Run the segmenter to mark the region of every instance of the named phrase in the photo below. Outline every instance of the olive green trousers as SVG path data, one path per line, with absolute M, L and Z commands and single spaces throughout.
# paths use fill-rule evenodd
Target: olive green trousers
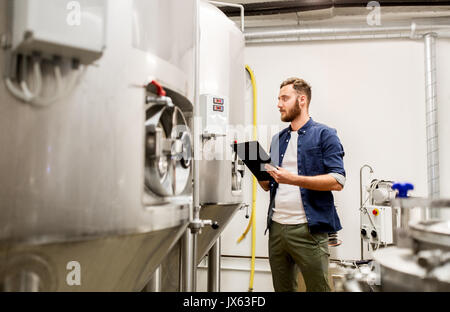
M 307 224 L 293 225 L 285 225 L 274 222 L 272 222 L 269 232 L 269 258 L 274 288 L 276 292 L 294 292 L 298 291 L 298 269 L 302 273 L 305 283 L 308 292 L 327 292 L 331 290 L 328 283 L 328 266 L 329 262 L 328 243 L 328 233 L 311 234 L 308 228 Z

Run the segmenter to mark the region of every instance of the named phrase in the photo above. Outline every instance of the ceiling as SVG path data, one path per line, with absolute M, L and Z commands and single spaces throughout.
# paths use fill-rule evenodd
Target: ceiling
M 237 4 L 243 4 L 245 9 L 245 27 L 263 27 L 294 25 L 308 24 L 316 22 L 323 22 L 358 21 L 365 20 L 368 14 L 372 8 L 368 8 L 367 4 L 370 0 L 363 1 L 359 0 L 279 0 L 275 1 L 261 0 L 224 0 L 220 2 L 225 2 Z M 397 0 L 395 1 L 391 0 L 385 1 L 379 0 L 381 16 L 382 20 L 391 20 L 407 18 L 440 17 L 445 16 L 450 17 L 450 1 L 439 0 L 427 1 L 411 0 L 413 1 Z M 239 9 L 230 7 L 221 7 L 219 8 L 233 20 L 239 23 Z

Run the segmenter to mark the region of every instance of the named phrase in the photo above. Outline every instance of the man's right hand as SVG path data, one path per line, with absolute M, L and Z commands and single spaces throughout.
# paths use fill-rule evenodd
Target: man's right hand
M 269 181 L 258 181 L 258 182 L 260 185 L 266 192 L 270 190 Z

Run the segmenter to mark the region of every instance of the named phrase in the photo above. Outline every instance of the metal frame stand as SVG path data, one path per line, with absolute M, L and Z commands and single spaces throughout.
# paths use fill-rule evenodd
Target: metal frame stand
M 221 272 L 221 237 L 219 237 L 216 242 L 211 248 L 208 254 L 208 279 L 207 288 L 208 292 L 220 292 Z

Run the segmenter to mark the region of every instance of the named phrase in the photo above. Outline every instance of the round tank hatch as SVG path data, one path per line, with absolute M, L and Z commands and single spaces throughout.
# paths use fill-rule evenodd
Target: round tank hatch
M 431 244 L 434 246 L 438 246 L 446 250 L 450 250 L 450 221 L 438 220 L 427 220 L 418 222 L 410 223 L 410 232 L 412 237 L 416 240 L 425 243 Z
M 165 197 L 180 195 L 185 189 L 190 180 L 190 171 L 192 152 L 192 141 L 189 129 L 183 113 L 178 107 L 174 106 L 155 104 L 148 109 L 146 114 L 147 120 L 145 124 L 146 128 L 145 151 L 145 184 L 148 189 L 157 195 Z

